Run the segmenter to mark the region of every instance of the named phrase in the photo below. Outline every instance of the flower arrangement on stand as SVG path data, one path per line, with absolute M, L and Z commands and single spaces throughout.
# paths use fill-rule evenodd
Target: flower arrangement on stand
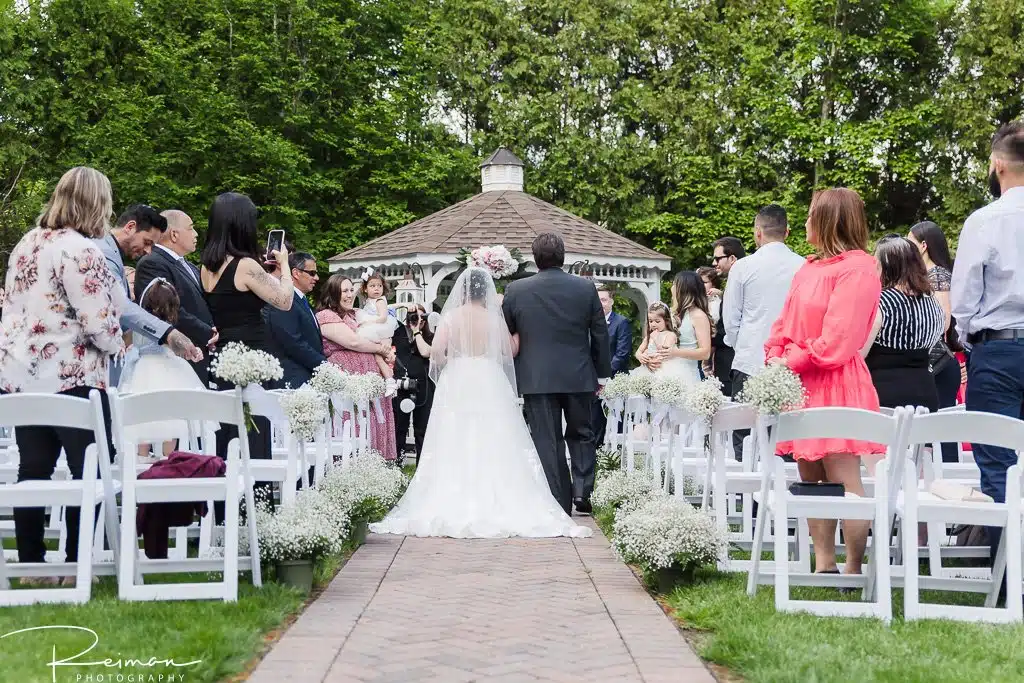
M 365 540 L 368 524 L 381 520 L 399 500 L 408 482 L 408 478 L 399 468 L 390 466 L 376 450 L 367 450 L 344 466 L 338 465 L 330 467 L 319 487 L 332 504 L 344 508 L 351 525 L 351 540 L 358 545 Z
M 283 370 L 279 361 L 269 353 L 252 349 L 240 342 L 230 342 L 214 356 L 210 365 L 210 372 L 217 378 L 247 390 L 271 381 L 277 381 L 283 379 Z M 247 426 L 258 433 L 258 429 L 253 420 L 248 401 L 243 404 Z
M 777 415 L 781 413 L 802 408 L 806 404 L 807 394 L 799 376 L 785 365 L 778 364 L 766 366 L 747 379 L 737 399 L 757 407 L 758 412 L 767 415 Z
M 281 406 L 288 420 L 291 432 L 301 440 L 307 442 L 313 441 L 317 432 L 323 425 L 329 417 L 328 396 L 308 385 L 304 385 L 300 388 L 284 394 L 281 398 Z
M 273 511 L 264 500 L 257 506 L 256 524 L 263 561 L 276 567 L 277 577 L 281 582 L 295 586 L 307 592 L 312 588 L 314 563 L 320 558 L 341 552 L 350 527 L 347 507 L 339 504 L 321 491 L 315 488 L 300 491 L 293 505 L 279 507 Z
M 623 511 L 616 516 L 613 527 L 612 540 L 617 551 L 624 560 L 641 568 L 648 583 L 663 593 L 669 592 L 680 580 L 691 581 L 696 568 L 715 563 L 725 547 L 725 539 L 712 518 L 684 501 L 676 498 L 656 497 L 647 500 L 634 509 Z
M 330 416 L 333 420 L 334 414 L 333 396 L 346 393 L 349 375 L 335 364 L 325 361 L 315 369 L 307 385 L 327 398 L 327 403 Z
M 688 412 L 703 419 L 709 427 L 720 407 L 725 403 L 725 397 L 722 391 L 721 381 L 714 377 L 708 377 L 700 382 L 690 386 L 683 397 L 682 407 Z
M 652 479 L 640 470 L 628 471 L 616 470 L 603 473 L 597 478 L 591 500 L 593 505 L 597 508 L 603 508 L 617 512 L 631 509 L 652 498 L 664 495 Z
M 478 267 L 487 269 L 496 281 L 516 274 L 524 260 L 518 248 L 510 250 L 503 245 L 495 245 L 493 246 L 484 246 L 471 250 L 464 248 L 460 250 L 457 260 L 467 266 Z

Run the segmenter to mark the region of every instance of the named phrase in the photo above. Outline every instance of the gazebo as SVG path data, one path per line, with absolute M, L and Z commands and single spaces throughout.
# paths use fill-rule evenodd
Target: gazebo
M 328 260 L 331 272 L 341 271 L 355 279 L 368 268 L 383 273 L 388 281 L 396 285 L 396 304 L 424 303 L 428 308 L 446 298 L 457 273 L 464 267 L 458 260 L 459 249 L 498 244 L 520 249 L 525 260 L 524 270 L 529 273 L 537 270 L 532 260 L 531 245 L 535 236 L 546 231 L 561 234 L 566 246 L 566 270 L 605 283 L 623 283 L 627 286 L 619 292 L 633 300 L 643 317 L 649 304 L 660 299 L 660 280 L 671 267 L 671 260 L 662 254 L 523 192 L 523 162 L 507 149 L 499 148 L 481 166 L 482 188 L 481 193 L 338 255 Z

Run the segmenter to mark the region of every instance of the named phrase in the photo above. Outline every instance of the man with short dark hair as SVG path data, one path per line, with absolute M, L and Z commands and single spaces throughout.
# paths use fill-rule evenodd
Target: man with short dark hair
M 967 218 L 961 233 L 952 275 L 950 296 L 951 310 L 961 340 L 971 347 L 968 368 L 967 409 L 1024 419 L 1024 272 L 1021 266 L 1024 255 L 1024 121 L 1003 125 L 992 139 L 988 184 L 995 201 L 976 211 Z M 1007 469 L 1018 461 L 1013 450 L 973 444 L 973 456 L 980 470 L 981 490 L 999 503 L 1005 502 Z M 1001 528 L 989 527 L 989 536 L 994 557 L 1001 534 Z
M 628 371 L 632 348 L 632 329 L 628 319 L 614 312 L 614 296 L 611 289 L 600 283 L 597 287 L 599 297 L 608 327 L 609 337 L 609 346 L 611 350 L 611 367 L 613 376 Z M 592 411 L 593 436 L 596 449 L 600 448 L 603 443 L 607 426 L 607 419 L 604 412 L 603 401 L 599 396 L 595 396 Z
M 319 281 L 315 258 L 307 252 L 290 253 L 289 264 L 295 290 L 293 303 L 290 309 L 286 311 L 271 307 L 267 309 L 267 322 L 270 338 L 277 357 L 280 361 L 284 372 L 283 383 L 295 389 L 309 381 L 315 368 L 325 361 L 319 324 L 307 297 Z
M 563 272 L 565 249 L 561 236 L 544 232 L 533 241 L 533 255 L 539 271 L 536 275 L 510 283 L 506 289 L 502 309 L 510 334 L 520 334 L 519 351 L 515 361 L 518 389 L 524 400 L 524 412 L 552 494 L 568 515 L 575 504 L 577 512 L 591 513 L 590 496 L 594 486 L 596 454 L 591 421 L 592 402 L 601 382 L 611 376 L 611 351 L 608 340 L 608 328 L 597 291 L 590 280 Z M 572 465 L 572 479 L 564 457 L 567 446 Z M 563 416 L 565 421 L 564 438 L 562 424 Z
M 758 247 L 757 251 L 736 261 L 730 268 L 729 281 L 724 293 L 721 318 L 724 326 L 724 344 L 734 350 L 730 376 L 732 395 L 737 396 L 750 376 L 765 366 L 764 346 L 772 325 L 780 315 L 793 278 L 805 260 L 784 245 L 789 232 L 786 212 L 780 205 L 772 204 L 762 208 L 754 218 L 754 240 Z M 742 441 L 748 431 L 739 429 L 733 433 L 737 457 L 742 455 Z
M 135 259 L 149 253 L 153 245 L 167 229 L 167 220 L 150 206 L 138 204 L 131 206 L 119 217 L 115 226 L 107 236 L 93 240 L 106 259 L 109 270 L 122 285 L 125 297 L 120 323 L 123 329 L 137 335 L 142 335 L 161 344 L 165 344 L 177 355 L 191 362 L 200 362 L 203 358 L 203 352 L 193 344 L 187 336 L 168 323 L 152 315 L 133 302 L 124 264 L 126 258 Z M 111 362 L 111 385 L 116 386 L 120 376 L 120 364 Z M 135 337 L 134 344 L 143 341 Z
M 714 372 L 715 377 L 721 382 L 724 394 L 731 397 L 734 393 L 731 380 L 731 372 L 734 354 L 734 350 L 725 342 L 725 331 L 722 310 L 710 311 L 712 318 L 717 320 L 712 341 Z M 742 243 L 736 236 L 727 236 L 716 240 L 713 244 L 712 265 L 722 277 L 728 277 L 733 266 L 737 261 L 745 256 L 745 251 Z

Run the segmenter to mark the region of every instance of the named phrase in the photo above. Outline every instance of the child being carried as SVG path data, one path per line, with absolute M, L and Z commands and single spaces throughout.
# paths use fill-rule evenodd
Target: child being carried
M 388 286 L 383 276 L 371 269 L 362 276 L 364 304 L 356 313 L 357 335 L 372 342 L 390 341 L 399 325 L 397 318 L 390 313 L 386 298 Z M 385 395 L 389 397 L 396 395 L 397 387 L 394 378 L 393 367 L 386 362 L 383 357 L 376 355 L 377 364 L 386 383 Z

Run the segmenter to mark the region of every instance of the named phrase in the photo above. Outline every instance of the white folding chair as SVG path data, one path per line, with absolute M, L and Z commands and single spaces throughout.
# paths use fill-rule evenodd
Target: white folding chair
M 122 467 L 123 478 L 120 569 L 118 575 L 119 597 L 124 600 L 162 600 L 221 599 L 228 602 L 237 600 L 239 570 L 251 570 L 253 585 L 261 585 L 258 538 L 255 523 L 255 504 L 247 438 L 235 438 L 229 446 L 225 477 L 139 480 L 133 467 Z M 221 558 L 149 559 L 140 556 L 136 518 L 137 507 L 142 504 L 225 500 L 224 551 Z M 243 412 L 241 388 L 228 392 L 201 390 L 181 390 L 143 393 L 121 396 L 113 388 L 109 392 L 113 430 L 122 453 L 124 427 L 164 419 L 212 422 L 235 425 L 243 436 L 248 432 Z M 143 584 L 145 574 L 182 573 L 187 572 L 223 572 L 222 582 Z M 243 499 L 246 507 L 249 557 L 239 557 L 239 501 Z
M 0 485 L 0 500 L 8 507 L 78 506 L 80 510 L 78 555 L 77 562 L 7 563 L 4 554 L 0 552 L 0 606 L 26 605 L 38 603 L 85 603 L 91 598 L 93 567 L 93 532 L 96 525 L 96 505 L 104 502 L 100 524 L 104 525 L 115 559 L 118 555 L 116 489 L 111 476 L 110 458 L 100 393 L 92 390 L 88 399 L 52 394 L 12 394 L 0 396 L 0 422 L 8 427 L 37 426 L 44 420 L 47 426 L 79 429 L 93 431 L 95 443 L 86 449 L 82 480 L 36 480 Z M 9 578 L 31 576 L 66 576 L 72 573 L 76 576 L 75 588 L 42 588 L 10 590 Z
M 880 618 L 888 623 L 892 616 L 889 542 L 890 534 L 890 491 L 888 480 L 890 467 L 897 475 L 902 472 L 907 450 L 906 443 L 911 411 L 906 408 L 896 409 L 893 415 L 851 408 L 816 408 L 780 414 L 771 436 L 771 454 L 778 441 L 831 438 L 851 439 L 887 445 L 888 458 L 877 467 L 874 498 L 853 496 L 835 497 L 793 495 L 788 490 L 784 467 L 780 458 L 769 459 L 764 468 L 760 492 L 757 497 L 759 505 L 748 585 L 748 595 L 754 595 L 759 583 L 774 582 L 776 610 L 791 612 L 803 611 L 822 616 L 868 616 Z M 792 573 L 786 559 L 789 548 L 787 536 L 778 530 L 787 529 L 789 517 L 795 517 L 801 525 L 808 519 L 863 520 L 872 521 L 873 537 L 868 570 L 865 575 L 807 573 Z M 865 602 L 845 602 L 821 600 L 795 600 L 790 597 L 790 585 L 800 585 L 862 588 Z M 775 530 L 773 576 L 762 576 L 760 559 L 764 526 L 771 519 Z
M 920 487 L 915 471 L 908 467 L 904 475 L 904 486 L 895 510 L 902 520 L 902 543 L 905 619 L 945 618 L 954 620 L 1002 623 L 1022 621 L 1021 517 L 1021 468 L 1019 461 L 1007 471 L 1005 503 L 941 499 Z M 919 575 L 917 527 L 922 522 L 932 524 L 960 523 L 1003 528 L 1000 544 L 997 549 L 996 566 L 988 579 L 968 577 Z M 1019 453 L 1024 450 L 1024 421 L 1000 415 L 975 412 L 949 412 L 915 416 L 908 440 L 920 456 L 924 446 L 937 442 L 963 441 L 1011 449 Z M 920 601 L 921 588 L 938 590 L 985 593 L 986 599 L 983 607 L 926 603 Z M 1007 580 L 1006 608 L 996 608 L 1004 567 Z

